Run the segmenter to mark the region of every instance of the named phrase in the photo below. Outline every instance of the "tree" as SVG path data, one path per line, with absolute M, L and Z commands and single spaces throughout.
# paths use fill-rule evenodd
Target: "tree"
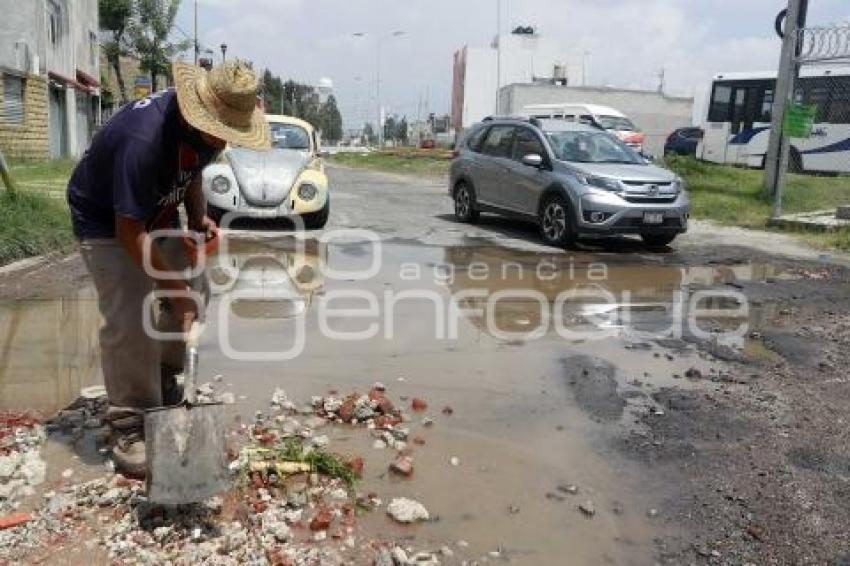
M 402 144 L 407 145 L 408 143 L 408 124 L 405 116 L 401 120 L 397 122 L 396 127 L 396 132 L 395 138 L 401 141 Z
M 126 35 L 133 9 L 132 0 L 98 0 L 100 28 L 110 33 L 110 38 L 103 43 L 104 54 L 109 65 L 115 73 L 122 105 L 128 101 L 127 91 L 120 64 L 120 57 L 127 54 L 127 39 Z
M 366 123 L 363 128 L 362 135 L 365 140 L 365 143 L 374 145 L 377 141 L 377 136 L 374 129 L 373 125 L 370 123 Z
M 158 91 L 158 76 L 170 76 L 170 63 L 175 55 L 188 49 L 192 45 L 192 41 L 173 42 L 169 41 L 168 36 L 174 26 L 175 21 L 181 0 L 135 0 L 135 5 L 132 21 L 132 25 L 128 28 L 133 48 L 140 60 L 140 68 L 151 74 L 151 87 L 153 91 Z
M 384 126 L 384 140 L 395 140 L 397 131 L 395 118 L 393 116 L 389 116 L 385 119 Z
M 337 106 L 336 100 L 334 96 L 330 95 L 326 101 L 322 106 L 320 112 L 320 128 L 322 132 L 322 137 L 330 142 L 335 143 L 341 139 L 343 134 L 342 121 L 341 114 Z

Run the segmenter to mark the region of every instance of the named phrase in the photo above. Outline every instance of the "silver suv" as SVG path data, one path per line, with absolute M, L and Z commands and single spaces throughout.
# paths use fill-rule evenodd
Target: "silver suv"
M 456 217 L 461 221 L 475 222 L 482 211 L 530 219 L 539 225 L 543 239 L 550 245 L 565 246 L 582 234 L 639 234 L 649 247 L 664 247 L 686 230 L 689 214 L 689 200 L 681 179 L 669 170 L 656 166 L 607 132 L 593 126 L 556 119 L 488 118 L 473 127 L 459 144 L 451 167 L 450 194 L 454 201 Z

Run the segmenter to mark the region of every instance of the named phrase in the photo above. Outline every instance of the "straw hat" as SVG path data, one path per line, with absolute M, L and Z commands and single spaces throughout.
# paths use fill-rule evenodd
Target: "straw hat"
M 179 107 L 184 118 L 189 124 L 201 131 L 224 140 L 233 145 L 256 149 L 270 149 L 269 127 L 262 110 L 256 107 L 258 84 L 257 77 L 243 62 L 225 62 L 209 71 L 190 64 L 179 62 L 173 63 L 173 74 Z

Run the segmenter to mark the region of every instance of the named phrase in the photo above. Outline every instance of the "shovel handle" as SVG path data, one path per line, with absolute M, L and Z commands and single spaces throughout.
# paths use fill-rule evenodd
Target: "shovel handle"
M 184 397 L 187 403 L 194 404 L 195 400 L 195 393 L 198 359 L 198 344 L 205 325 L 197 321 L 193 321 L 186 339 L 186 347 L 184 363 Z

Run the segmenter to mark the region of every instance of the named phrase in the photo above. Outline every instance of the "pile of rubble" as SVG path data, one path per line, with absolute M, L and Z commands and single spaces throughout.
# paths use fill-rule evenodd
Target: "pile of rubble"
M 46 465 L 40 454 L 42 446 L 46 440 L 45 429 L 38 419 L 26 413 L 12 412 L 0 412 L 0 513 L 7 513 L 18 508 L 22 498 L 35 494 L 34 488 L 45 481 Z
M 164 508 L 147 502 L 142 483 L 117 474 L 71 486 L 62 481 L 55 490 L 45 494 L 43 504 L 21 524 L 0 529 L 0 562 L 20 560 L 49 541 L 88 541 L 90 551 L 100 549 L 112 562 L 173 563 L 335 564 L 372 562 L 383 565 L 440 564 L 440 558 L 454 554 L 448 546 L 437 552 L 423 552 L 364 535 L 357 527 L 358 516 L 384 507 L 388 516 L 401 524 L 432 520 L 423 504 L 407 498 L 393 498 L 386 506 L 376 493 L 358 493 L 355 481 L 363 474 L 363 458 L 341 456 L 328 450 L 330 440 L 320 429 L 333 423 L 357 426 L 369 431 L 384 448 L 391 447 L 398 451 L 398 458 L 390 467 L 396 474 L 412 474 L 412 454 L 408 443 L 410 414 L 395 407 L 381 384 L 376 384 L 367 395 L 313 397 L 309 405 L 292 403 L 281 389 L 274 392 L 269 416 L 259 411 L 252 423 L 234 431 L 229 443 L 233 488 L 221 496 L 197 505 Z M 20 446 L 44 442 L 44 431 L 33 421 L 28 433 L 17 432 L 15 448 L 7 453 L 26 454 Z M 218 394 L 214 386 L 204 384 L 202 393 L 214 399 Z M 425 403 L 417 399 L 411 402 L 411 412 L 424 411 Z M 87 537 L 72 536 L 89 530 Z

